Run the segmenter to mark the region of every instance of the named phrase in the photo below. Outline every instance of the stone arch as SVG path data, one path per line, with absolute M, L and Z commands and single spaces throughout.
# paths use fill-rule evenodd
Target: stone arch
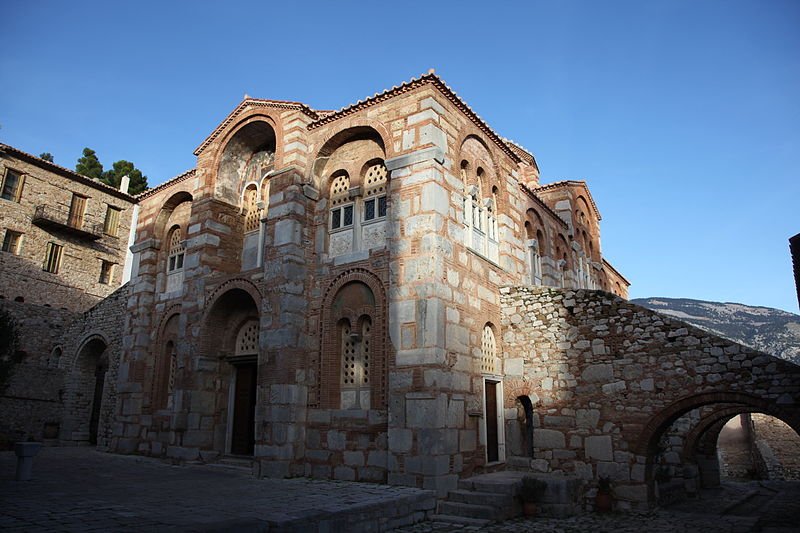
M 213 289 L 206 299 L 205 311 L 202 319 L 204 323 L 208 318 L 208 314 L 218 300 L 222 296 L 231 289 L 239 289 L 249 294 L 260 310 L 260 303 L 264 298 L 257 286 L 249 280 L 241 278 L 232 278 L 222 283 Z
M 155 410 L 171 407 L 170 397 L 174 392 L 174 386 L 177 369 L 177 352 L 180 335 L 179 328 L 180 316 L 180 305 L 175 305 L 170 307 L 164 315 L 158 327 L 158 333 L 153 348 L 153 356 L 154 364 L 151 388 L 151 408 Z
M 268 114 L 260 112 L 244 118 L 231 128 L 220 142 L 220 148 L 215 155 L 212 168 L 215 170 L 214 191 L 216 197 L 236 206 L 245 184 L 251 181 L 260 182 L 266 173 L 274 169 L 280 158 L 279 151 L 281 134 L 279 123 Z M 260 160 L 257 168 L 250 164 L 256 159 Z
M 338 381 L 332 377 L 339 375 L 341 361 L 337 355 L 337 341 L 333 327 L 340 322 L 342 318 L 349 318 L 351 324 L 361 323 L 364 315 L 371 317 L 372 343 L 370 355 L 370 392 L 372 409 L 385 409 L 387 404 L 388 340 L 388 328 L 386 322 L 386 297 L 383 284 L 376 275 L 365 269 L 353 269 L 339 275 L 328 286 L 322 300 L 322 310 L 320 324 L 320 338 L 319 357 L 317 363 L 317 379 L 311 403 L 317 407 L 334 408 L 341 402 Z M 371 304 L 360 304 L 357 309 L 334 309 L 335 300 L 347 286 L 354 284 L 364 285 L 374 299 Z M 322 379 L 328 379 L 329 383 L 324 383 Z
M 193 197 L 189 192 L 183 191 L 178 191 L 168 198 L 162 205 L 156 218 L 153 230 L 153 235 L 158 239 L 163 239 L 167 228 L 172 226 L 167 224 L 174 210 L 181 204 L 188 202 L 191 204 Z
M 210 361 L 216 361 L 215 388 L 207 392 L 215 394 L 215 401 L 201 408 L 193 409 L 198 415 L 213 417 L 220 426 L 213 433 L 213 448 L 221 452 L 245 455 L 253 455 L 256 436 L 255 411 L 258 392 L 258 367 L 260 355 L 261 315 L 261 295 L 253 284 L 244 279 L 232 279 L 220 285 L 209 298 L 202 321 L 202 333 L 199 352 Z M 255 347 L 244 353 L 237 349 L 237 341 L 241 339 L 241 329 L 253 323 L 257 324 L 255 331 L 248 330 L 248 346 Z
M 104 333 L 95 331 L 84 336 L 70 363 L 67 389 L 65 402 L 68 414 L 65 418 L 62 430 L 62 439 L 104 446 L 110 443 L 110 425 L 114 409 L 113 402 L 109 401 L 109 389 L 113 389 L 113 383 L 108 382 L 107 377 L 110 366 L 109 340 Z
M 676 420 L 693 409 L 709 406 L 718 405 L 723 409 L 738 414 L 745 412 L 761 412 L 775 417 L 789 424 L 800 435 L 800 410 L 795 405 L 788 409 L 778 404 L 777 400 L 772 400 L 741 392 L 726 391 L 700 393 L 682 398 L 663 408 L 645 424 L 637 439 L 633 439 L 634 445 L 631 451 L 645 458 L 645 482 L 647 486 L 648 501 L 653 502 L 656 494 L 655 463 L 660 437 Z M 723 412 L 716 418 L 713 413 L 709 415 L 710 421 L 704 432 L 696 436 L 701 437 L 716 425 L 721 429 L 720 423 L 726 416 L 730 419 L 727 412 Z M 697 444 L 697 437 L 693 441 L 685 441 L 686 448 Z
M 373 125 L 351 126 L 332 132 L 324 139 L 320 148 L 315 155 L 311 169 L 310 180 L 325 196 L 329 178 L 335 173 L 341 171 L 346 171 L 352 180 L 351 186 L 361 186 L 362 172 L 363 166 L 369 161 L 379 159 L 383 161 L 390 157 L 391 138 L 382 126 L 378 124 Z M 337 153 L 348 145 L 354 146 L 360 153 L 358 159 L 353 155 L 346 154 L 342 157 L 337 157 Z

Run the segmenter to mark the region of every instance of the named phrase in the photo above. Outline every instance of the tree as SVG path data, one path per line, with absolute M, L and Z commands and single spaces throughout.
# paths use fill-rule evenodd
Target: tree
M 79 158 L 75 169 L 76 172 L 85 176 L 95 179 L 101 179 L 103 175 L 103 166 L 100 162 L 94 150 L 87 147 L 83 151 L 83 156 Z
M 15 321 L 8 312 L 0 309 L 0 393 L 4 390 L 13 371 L 14 366 L 21 362 L 22 352 L 17 351 L 18 345 L 18 335 Z
M 130 178 L 128 193 L 132 195 L 139 194 L 148 188 L 147 177 L 142 175 L 141 171 L 135 168 L 134 163 L 124 160 L 120 160 L 112 164 L 113 168 L 103 173 L 101 181 L 115 188 L 119 188 L 122 177 L 126 175 Z
M 52 154 L 48 152 L 45 152 L 41 154 L 40 153 L 39 157 L 44 160 L 50 162 L 54 162 L 54 158 Z

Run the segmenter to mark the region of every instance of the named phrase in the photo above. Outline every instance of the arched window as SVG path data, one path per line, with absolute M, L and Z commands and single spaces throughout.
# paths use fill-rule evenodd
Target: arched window
M 168 341 L 165 347 L 164 354 L 168 368 L 166 374 L 165 393 L 166 403 L 165 407 L 171 410 L 174 406 L 174 401 L 175 383 L 177 371 L 177 356 L 174 341 Z
M 491 326 L 487 324 L 484 328 L 482 333 L 481 352 L 482 356 L 481 361 L 481 371 L 485 374 L 497 374 L 498 367 L 497 360 L 496 340 Z
M 341 409 L 370 409 L 370 401 L 369 365 L 372 322 L 370 316 L 362 316 L 356 328 L 352 328 L 350 322 L 344 318 L 339 325 L 341 344 L 341 359 L 342 363 L 341 376 Z
M 363 218 L 364 222 L 368 222 L 377 219 L 385 218 L 387 213 L 387 169 L 382 161 L 377 161 L 370 164 L 363 179 L 364 189 L 364 203 Z
M 350 182 L 349 176 L 343 172 L 334 176 L 331 182 L 330 191 L 330 228 L 332 231 L 344 228 L 351 227 L 353 223 L 354 206 L 349 196 Z
M 235 344 L 234 355 L 236 356 L 251 355 L 258 353 L 259 339 L 259 324 L 258 320 L 251 320 L 244 324 L 238 332 Z
M 258 189 L 253 185 L 246 189 L 243 198 L 244 228 L 245 233 L 256 231 L 259 229 L 260 219 L 260 210 L 258 207 Z
M 168 252 L 168 257 L 167 272 L 169 273 L 183 269 L 185 246 L 182 237 L 181 228 L 178 226 L 174 226 L 170 233 L 168 241 L 169 245 Z

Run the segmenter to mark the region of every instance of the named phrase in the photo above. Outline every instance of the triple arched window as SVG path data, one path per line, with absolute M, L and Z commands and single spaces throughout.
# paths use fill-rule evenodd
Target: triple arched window
M 465 240 L 468 247 L 496 263 L 499 261 L 499 251 L 497 213 L 497 188 L 493 187 L 490 194 L 484 194 L 484 187 L 489 178 L 483 168 L 479 167 L 473 177 L 470 171 L 470 167 L 467 161 L 462 161 L 461 170 L 464 197 L 463 202 L 463 220 L 465 227 Z
M 330 234 L 328 252 L 330 256 L 339 256 L 352 252 L 371 249 L 385 245 L 386 232 L 385 223 L 388 211 L 388 172 L 382 160 L 375 159 L 366 163 L 363 167 L 358 181 L 351 182 L 351 176 L 343 169 L 332 174 L 329 191 L 329 206 L 328 226 Z

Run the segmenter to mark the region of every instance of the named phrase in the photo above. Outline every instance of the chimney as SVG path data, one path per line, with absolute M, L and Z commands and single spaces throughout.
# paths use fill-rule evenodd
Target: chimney
M 121 179 L 119 190 L 124 193 L 128 193 L 130 179 L 128 175 L 124 175 Z

